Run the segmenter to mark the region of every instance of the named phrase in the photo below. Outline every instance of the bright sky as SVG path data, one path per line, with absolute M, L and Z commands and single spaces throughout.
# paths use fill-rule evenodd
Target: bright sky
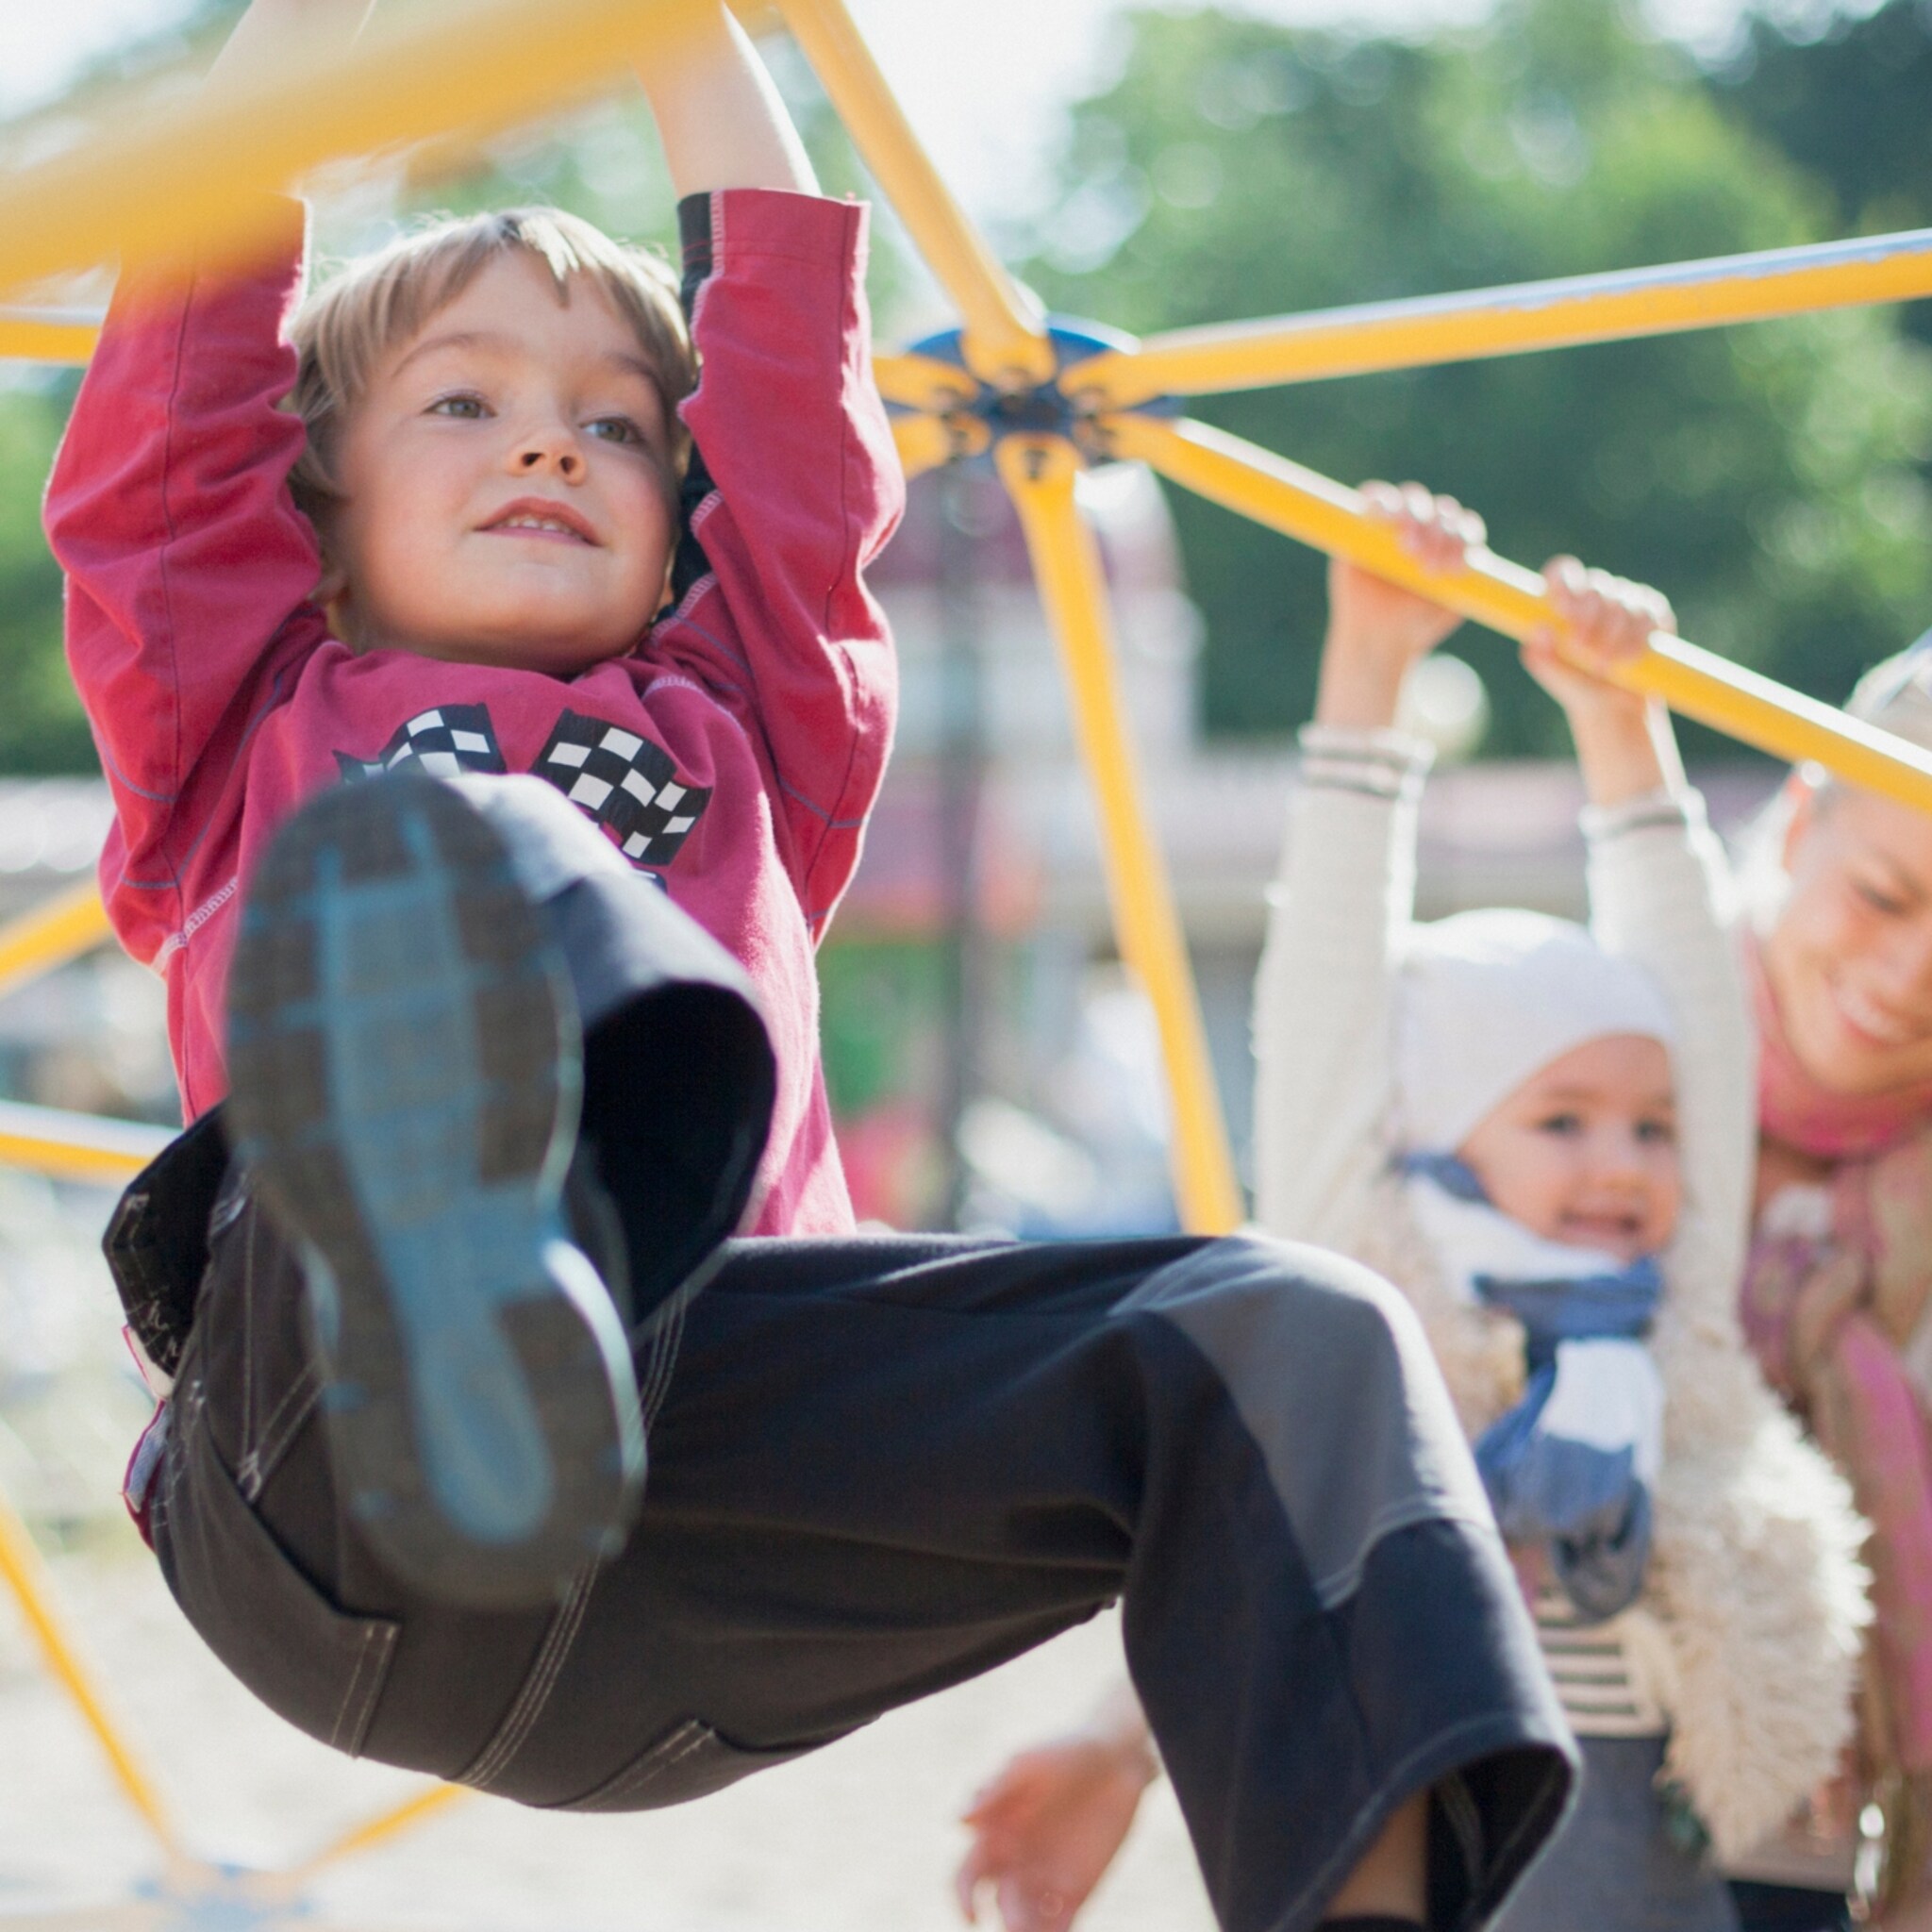
M 1103 70 L 1109 21 L 1124 10 L 1124 0 L 851 0 L 852 10 L 942 170 L 974 210 L 984 215 L 1025 198 L 1059 105 Z M 185 0 L 63 0 L 56 7 L 0 0 L 0 115 L 56 92 L 78 62 L 112 47 L 118 38 L 163 26 L 185 11 Z M 1299 23 L 1348 20 L 1407 28 L 1481 15 L 1488 0 L 1246 0 L 1253 12 Z M 1736 0 L 1653 0 L 1653 9 L 1679 32 L 1735 12 Z

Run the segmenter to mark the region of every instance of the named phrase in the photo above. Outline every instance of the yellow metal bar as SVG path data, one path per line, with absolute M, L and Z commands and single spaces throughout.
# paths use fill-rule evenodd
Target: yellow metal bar
M 874 374 L 879 391 L 888 402 L 921 410 L 942 413 L 971 401 L 978 390 L 970 374 L 953 363 L 913 353 L 874 356 Z
M 1040 316 L 960 208 L 927 156 L 841 0 L 779 0 L 779 9 L 881 190 L 893 205 L 927 264 L 959 308 L 964 325 L 962 352 L 973 373 L 1001 388 L 1024 388 L 1051 379 L 1057 361 Z
M 0 1492 L 0 1572 L 39 1642 L 50 1669 L 79 1711 L 105 1754 L 122 1790 L 167 1852 L 175 1857 L 185 1857 L 156 1788 L 118 1731 L 85 1665 L 67 1639 L 55 1609 L 49 1577 L 25 1527 L 4 1494 Z
M 136 107 L 72 150 L 13 173 L 0 188 L 0 292 L 93 264 L 117 254 L 130 259 L 174 258 L 219 242 L 243 248 L 274 217 L 261 191 L 283 189 L 320 162 L 433 135 L 508 125 L 622 64 L 702 4 L 702 0 L 547 0 L 539 29 L 526 0 L 473 0 L 473 4 L 405 10 L 399 23 L 372 29 L 351 50 L 291 58 L 274 78 L 209 102 L 165 97 Z
M 99 329 L 100 316 L 87 311 L 10 308 L 0 308 L 0 359 L 16 359 L 62 364 L 83 364 L 91 358 Z
M 908 478 L 955 459 L 984 454 L 991 445 L 991 430 L 980 419 L 961 414 L 944 418 L 927 415 L 899 415 L 892 418 L 892 429 L 903 470 Z
M 954 455 L 953 441 L 943 421 L 936 417 L 921 414 L 893 416 L 891 425 L 902 469 L 908 479 L 945 464 Z
M 291 1885 L 306 1880 L 323 1869 L 392 1840 L 473 1794 L 467 1787 L 442 1783 L 427 1789 L 390 1811 L 355 1827 L 285 1875 Z
M 1058 437 L 1004 439 L 995 452 L 1001 475 L 1015 500 L 1072 696 L 1077 735 L 1099 815 L 1108 888 L 1122 957 L 1145 990 L 1156 1012 L 1168 1075 L 1173 1119 L 1171 1158 L 1180 1215 L 1191 1231 L 1218 1235 L 1238 1226 L 1244 1215 L 1184 940 L 1167 874 L 1142 804 L 1116 670 L 1106 583 L 1094 541 L 1074 502 L 1078 458 L 1071 443 Z
M 1099 428 L 1115 455 L 1143 459 L 1176 483 L 1331 555 L 1342 556 L 1384 577 L 1423 591 L 1452 609 L 1517 640 L 1556 620 L 1540 576 L 1483 549 L 1473 553 L 1468 569 L 1443 577 L 1424 571 L 1386 526 L 1368 516 L 1357 493 L 1287 459 L 1206 425 L 1123 415 L 1102 419 Z M 1674 709 L 1785 760 L 1816 760 L 1848 782 L 1932 812 L 1932 754 L 1667 633 L 1658 632 L 1622 682 L 1664 700 Z
M 96 886 L 91 879 L 44 902 L 0 927 L 0 997 L 86 953 L 111 937 L 111 929 Z
M 1077 391 L 1096 407 L 1127 408 L 1164 394 L 1199 394 L 1484 358 L 1746 322 L 1822 308 L 1932 296 L 1932 229 L 1771 252 L 1325 310 L 1299 316 L 1177 330 L 1147 338 L 1134 350 L 1108 352 L 1078 365 Z
M 141 1172 L 173 1139 L 167 1130 L 126 1122 L 17 1103 L 0 1102 L 0 1166 L 21 1167 L 57 1178 L 101 1185 L 121 1185 Z

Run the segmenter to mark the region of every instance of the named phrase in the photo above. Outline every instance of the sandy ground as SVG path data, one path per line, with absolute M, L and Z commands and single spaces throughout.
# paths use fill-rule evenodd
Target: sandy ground
M 192 1912 L 158 1899 L 125 1909 L 162 1871 L 150 1835 L 110 1780 L 95 1743 L 44 1671 L 18 1610 L 0 1596 L 0 1920 L 96 1932 L 242 1932 L 283 1924 L 390 1932 L 460 1925 L 471 1932 L 843 1932 L 861 1926 L 928 1932 L 958 1926 L 948 1881 L 965 1840 L 954 1818 L 972 1790 L 1012 1748 L 1077 1719 L 1120 1662 L 1116 1623 L 1105 1618 L 970 1686 L 897 1713 L 823 1753 L 677 1810 L 618 1818 L 556 1818 L 472 1796 L 401 1839 L 340 1865 L 304 1890 L 307 1915 L 204 1904 Z M 97 1535 L 94 1547 L 53 1560 L 55 1589 L 119 1716 L 199 1857 L 286 1868 L 369 1815 L 423 1789 L 419 1779 L 339 1758 L 270 1716 L 203 1651 L 132 1536 Z M 1128 1849 L 1082 1923 L 1089 1932 L 1212 1932 L 1173 1795 L 1163 1783 L 1151 1795 Z

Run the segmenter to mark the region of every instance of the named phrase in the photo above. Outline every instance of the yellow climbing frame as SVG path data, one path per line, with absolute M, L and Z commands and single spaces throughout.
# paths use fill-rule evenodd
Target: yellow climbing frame
M 1932 294 L 1932 230 L 1188 330 L 1093 349 L 1067 349 L 961 211 L 897 105 L 841 0 L 777 0 L 777 11 L 808 58 L 877 181 L 961 314 L 953 341 L 876 361 L 908 473 L 999 450 L 999 467 L 1019 502 L 1072 690 L 1079 740 L 1099 806 L 1110 891 L 1124 955 L 1154 998 L 1174 1092 L 1175 1189 L 1189 1226 L 1216 1231 L 1239 1220 L 1241 1199 L 1208 1075 L 1197 1004 L 1168 881 L 1141 804 L 1110 671 L 1103 579 L 1074 538 L 1078 516 L 1064 481 L 1080 463 L 1108 455 L 1146 459 L 1165 475 L 1305 541 L 1374 564 L 1514 637 L 1547 616 L 1536 578 L 1487 554 L 1453 582 L 1420 574 L 1342 486 L 1174 414 L 1174 396 L 1542 349 Z M 172 99 L 0 185 L 0 354 L 79 360 L 92 343 L 92 318 L 19 304 L 27 284 L 120 257 L 144 260 L 245 242 L 262 217 L 263 191 L 286 188 L 315 164 L 438 135 L 501 126 L 582 90 L 697 13 L 705 0 L 552 0 L 543 36 L 529 35 L 525 0 L 476 0 L 428 9 L 208 109 Z M 1687 643 L 1659 635 L 1629 680 L 1685 712 L 1779 757 L 1812 758 L 1853 781 L 1932 809 L 1932 757 Z M 1016 399 L 1049 400 L 1046 430 L 1029 411 L 1023 439 L 1006 431 L 1001 408 Z
M 1449 578 L 1422 572 L 1347 488 L 1179 415 L 1175 397 L 1726 325 L 1829 307 L 1932 295 L 1932 231 L 1174 332 L 1140 341 L 1075 342 L 1057 335 L 964 214 L 936 172 L 840 0 L 775 0 L 876 180 L 960 314 L 958 334 L 875 364 L 908 474 L 991 454 L 1016 503 L 1063 664 L 1099 819 L 1120 950 L 1154 1003 L 1174 1097 L 1174 1177 L 1185 1224 L 1207 1233 L 1235 1226 L 1242 1211 L 1174 895 L 1141 793 L 1115 673 L 1105 578 L 1074 487 L 1085 462 L 1127 458 L 1271 527 L 1425 591 L 1466 615 L 1517 638 L 1551 617 L 1538 577 L 1485 551 Z M 537 33 L 525 0 L 450 0 L 368 33 L 354 50 L 291 63 L 288 75 L 207 108 L 170 94 L 91 132 L 88 140 L 0 181 L 0 356 L 79 363 L 92 352 L 98 318 L 34 303 L 35 285 L 110 260 L 152 262 L 245 245 L 269 218 L 265 197 L 317 165 L 458 131 L 474 136 L 572 99 L 704 10 L 709 0 L 548 0 Z M 1815 760 L 1853 782 L 1932 811 L 1932 757 L 1679 640 L 1658 634 L 1627 680 L 1691 716 L 1783 758 Z M 118 1124 L 17 1108 L 0 1110 L 0 1160 L 102 1180 L 132 1174 L 153 1151 L 154 1136 Z M 54 1621 L 21 1532 L 0 1512 L 0 1565 L 142 1813 L 172 1847 L 172 1828 Z M 98 902 L 83 891 L 0 935 L 0 992 L 94 943 L 106 931 Z M 323 1859 L 377 1841 L 449 1802 L 438 1790 L 340 1840 Z
M 52 1674 L 94 1737 L 117 1786 L 154 1836 L 167 1861 L 170 1890 L 189 1897 L 217 1878 L 217 1870 L 189 1854 L 154 1776 L 114 1713 L 113 1705 L 58 1606 L 58 1594 L 25 1524 L 0 1491 L 0 1579 L 11 1594 Z M 0 1103 L 0 1163 L 95 1185 L 124 1186 L 156 1157 L 173 1136 L 163 1129 L 20 1104 Z M 0 929 L 0 997 L 92 950 L 110 931 L 97 890 L 90 883 L 57 895 Z M 343 1834 L 281 1877 L 292 1885 L 337 1861 L 384 1842 L 466 1794 L 458 1786 L 432 1786 L 403 1804 Z

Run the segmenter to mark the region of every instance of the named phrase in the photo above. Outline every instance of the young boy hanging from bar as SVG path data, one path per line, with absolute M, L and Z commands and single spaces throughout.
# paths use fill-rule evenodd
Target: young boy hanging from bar
M 127 1192 L 108 1238 L 131 1325 L 167 1398 L 129 1484 L 175 1595 L 214 1651 L 285 1718 L 338 1747 L 560 1810 L 627 1810 L 693 1798 L 1015 1655 L 1124 1596 L 1131 1663 L 1227 1932 L 1482 1924 L 1564 1807 L 1573 1756 L 1479 1484 L 1415 1322 L 1374 1276 L 1316 1253 L 1238 1240 L 1058 1245 L 855 1234 L 818 1062 L 814 947 L 851 873 L 891 737 L 894 668 L 863 573 L 895 524 L 902 489 L 868 364 L 864 209 L 823 199 L 768 81 L 722 4 L 695 9 L 642 69 L 680 192 L 685 275 L 548 209 L 423 228 L 305 299 L 301 208 L 290 202 L 250 257 L 143 273 L 122 289 L 55 470 L 47 525 L 69 580 L 69 650 L 119 810 L 102 880 L 123 942 L 163 975 L 188 1130 Z M 256 86 L 326 32 L 353 33 L 362 0 L 254 0 L 211 85 Z

